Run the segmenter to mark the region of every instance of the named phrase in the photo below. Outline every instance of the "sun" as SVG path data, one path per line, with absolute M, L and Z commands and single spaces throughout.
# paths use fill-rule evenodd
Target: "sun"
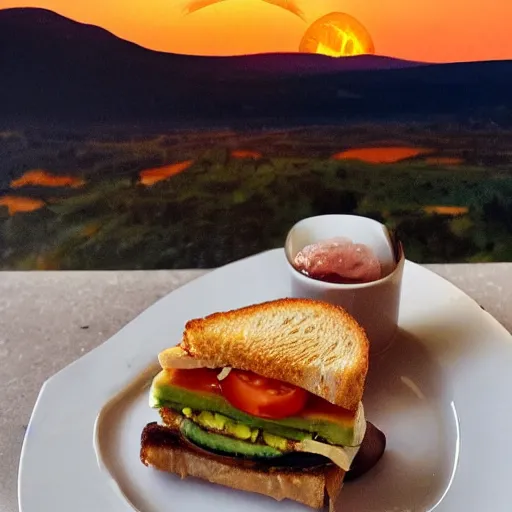
M 360 22 L 350 15 L 343 13 L 334 12 L 326 15 L 317 20 L 308 28 L 301 41 L 299 47 L 299 51 L 303 53 L 309 53 L 322 54 L 334 57 L 344 57 L 375 53 L 375 49 L 373 41 L 368 31 Z

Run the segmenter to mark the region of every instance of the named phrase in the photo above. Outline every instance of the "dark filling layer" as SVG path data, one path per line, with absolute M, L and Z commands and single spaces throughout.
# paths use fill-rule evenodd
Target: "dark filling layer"
M 167 448 L 180 448 L 194 452 L 203 457 L 213 459 L 228 465 L 230 465 L 264 471 L 278 470 L 280 471 L 299 472 L 317 470 L 333 463 L 327 458 L 315 454 L 301 453 L 292 453 L 286 454 L 280 457 L 270 459 L 258 458 L 250 458 L 228 455 L 222 452 L 214 450 L 206 449 L 192 442 L 186 438 L 180 433 L 169 428 L 153 423 L 149 423 L 143 430 L 141 442 L 142 446 L 150 445 L 154 447 Z
M 143 447 L 149 445 L 154 447 L 169 448 L 180 448 L 194 452 L 203 457 L 213 459 L 225 464 L 264 471 L 283 471 L 294 472 L 315 471 L 332 464 L 330 460 L 320 455 L 304 453 L 292 453 L 269 459 L 252 459 L 243 457 L 226 455 L 225 453 L 207 449 L 201 447 L 182 436 L 180 432 L 167 427 L 161 426 L 156 423 L 150 423 L 143 429 L 141 443 Z M 353 462 L 351 470 L 346 474 L 345 480 L 353 480 L 361 476 L 374 467 L 383 455 L 386 444 L 385 435 L 371 423 L 367 422 L 366 434 L 360 449 Z
M 322 456 L 314 454 L 294 452 L 285 454 L 280 457 L 270 459 L 258 458 L 251 458 L 232 455 L 227 455 L 224 453 L 216 450 L 206 449 L 184 438 L 183 441 L 189 447 L 203 454 L 211 454 L 216 455 L 219 460 L 221 459 L 225 462 L 228 460 L 235 465 L 246 465 L 250 467 L 255 467 L 255 465 L 262 468 L 283 470 L 284 469 L 301 471 L 307 469 L 316 469 L 333 463 L 330 460 Z

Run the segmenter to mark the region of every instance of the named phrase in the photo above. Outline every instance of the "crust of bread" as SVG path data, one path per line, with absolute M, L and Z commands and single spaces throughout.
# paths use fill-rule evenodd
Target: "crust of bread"
M 290 499 L 316 509 L 322 509 L 327 501 L 332 511 L 343 484 L 344 472 L 335 466 L 328 466 L 309 471 L 258 470 L 226 464 L 213 458 L 206 458 L 179 443 L 178 437 L 171 435 L 169 429 L 151 422 L 144 428 L 141 438 L 140 458 L 143 464 L 170 473 L 176 474 L 182 478 L 193 477 L 230 488 L 265 495 L 279 501 Z
M 300 387 L 341 407 L 354 411 L 362 399 L 368 367 L 369 344 L 365 331 L 343 308 L 324 302 L 307 299 L 280 299 L 231 311 L 213 314 L 201 319 L 192 320 L 187 323 L 180 346 L 193 357 L 204 361 L 211 367 L 230 367 L 252 371 L 268 378 L 278 379 Z

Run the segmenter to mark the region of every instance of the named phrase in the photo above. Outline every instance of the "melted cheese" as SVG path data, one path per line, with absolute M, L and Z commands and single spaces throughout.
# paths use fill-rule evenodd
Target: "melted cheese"
M 356 418 L 355 432 L 354 433 L 356 446 L 352 447 L 345 447 L 335 446 L 311 440 L 305 440 L 297 444 L 295 448 L 298 451 L 316 454 L 326 457 L 339 467 L 345 471 L 349 471 L 350 467 L 360 448 L 366 432 L 366 422 L 363 405 L 360 402 Z
M 208 364 L 204 361 L 191 356 L 184 350 L 178 346 L 164 350 L 158 356 L 159 362 L 163 369 L 190 369 L 209 368 Z

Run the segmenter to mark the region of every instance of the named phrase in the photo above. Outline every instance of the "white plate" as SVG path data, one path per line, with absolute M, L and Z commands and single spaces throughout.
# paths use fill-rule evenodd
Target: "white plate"
M 512 337 L 503 327 L 456 287 L 420 266 L 407 262 L 404 277 L 399 337 L 391 349 L 372 365 L 365 396 L 366 415 L 388 435 L 387 451 L 378 466 L 360 480 L 345 486 L 342 503 L 346 512 L 394 511 L 505 512 L 512 510 L 512 406 Z M 20 512 L 118 512 L 138 510 L 148 512 L 189 510 L 236 512 L 308 510 L 292 502 L 276 502 L 268 498 L 234 491 L 190 479 L 184 480 L 144 467 L 139 460 L 139 442 L 142 426 L 158 417 L 147 405 L 147 375 L 139 378 L 141 373 L 156 361 L 157 352 L 179 341 L 185 322 L 194 317 L 290 295 L 290 287 L 283 250 L 273 250 L 211 272 L 163 298 L 102 345 L 47 381 L 40 393 L 24 440 L 19 477 Z

